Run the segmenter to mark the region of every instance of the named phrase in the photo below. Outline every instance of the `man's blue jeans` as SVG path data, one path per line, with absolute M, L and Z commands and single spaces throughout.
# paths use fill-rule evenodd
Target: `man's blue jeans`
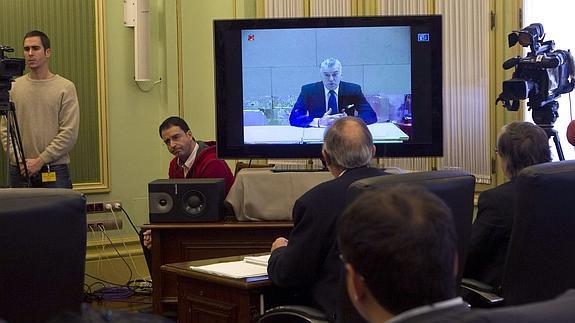
M 72 183 L 70 177 L 69 169 L 67 164 L 61 164 L 57 165 L 49 165 L 49 171 L 56 173 L 56 182 L 42 182 L 41 172 L 48 172 L 48 166 L 44 166 L 39 173 L 38 173 L 30 177 L 30 185 L 29 187 L 24 177 L 20 173 L 18 167 L 11 165 L 10 168 L 10 186 L 14 188 L 32 187 L 33 188 L 72 188 Z

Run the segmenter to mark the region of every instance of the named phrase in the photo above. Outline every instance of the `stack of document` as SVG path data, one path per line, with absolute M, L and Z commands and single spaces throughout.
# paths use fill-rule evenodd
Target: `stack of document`
M 269 255 L 264 255 L 262 256 L 246 256 L 243 260 L 230 262 L 224 262 L 201 266 L 190 266 L 190 269 L 195 271 L 202 272 L 225 277 L 238 278 L 238 279 L 243 278 L 265 276 L 267 275 L 267 264 L 269 259 Z
M 267 255 L 257 256 L 247 256 L 243 258 L 243 262 L 244 261 L 248 263 L 256 264 L 260 265 L 265 266 L 267 267 L 270 256 L 268 253 Z

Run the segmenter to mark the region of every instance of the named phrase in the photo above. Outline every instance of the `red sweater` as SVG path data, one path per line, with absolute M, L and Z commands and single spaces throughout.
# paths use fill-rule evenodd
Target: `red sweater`
M 215 142 L 204 142 L 198 141 L 199 147 L 195 160 L 185 178 L 223 178 L 225 183 L 226 196 L 233 184 L 234 178 L 232 172 L 225 161 L 217 159 Z M 184 178 L 184 172 L 182 167 L 178 165 L 178 158 L 176 157 L 170 161 L 169 178 Z

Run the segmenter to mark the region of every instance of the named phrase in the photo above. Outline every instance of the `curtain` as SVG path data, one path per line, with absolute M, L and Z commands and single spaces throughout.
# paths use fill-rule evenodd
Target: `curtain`
M 489 24 L 490 4 L 488 0 L 463 1 L 457 0 L 377 0 L 374 11 L 365 14 L 391 15 L 440 14 L 443 18 L 443 82 L 444 158 L 381 158 L 374 162 L 380 166 L 391 166 L 413 171 L 437 169 L 461 169 L 475 174 L 478 183 L 491 183 L 491 173 L 489 115 L 489 43 L 490 29 Z M 354 1 L 350 0 L 309 0 L 309 16 L 348 16 L 352 15 Z M 305 1 L 291 1 L 265 0 L 266 13 L 273 11 L 275 15 L 266 15 L 266 17 L 278 17 L 297 12 L 302 16 L 306 13 Z

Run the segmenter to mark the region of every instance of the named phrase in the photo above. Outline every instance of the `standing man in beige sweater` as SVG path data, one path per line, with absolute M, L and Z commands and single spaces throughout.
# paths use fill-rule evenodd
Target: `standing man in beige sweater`
M 40 31 L 35 30 L 29 32 L 25 35 L 23 44 L 24 56 L 30 72 L 15 80 L 10 93 L 11 99 L 14 103 L 24 151 L 26 167 L 30 176 L 30 187 L 73 188 L 68 167 L 70 160 L 69 153 L 76 143 L 79 125 L 79 105 L 75 86 L 72 82 L 50 71 L 49 66 L 49 59 L 51 55 L 50 41 L 46 34 Z M 28 185 L 25 176 L 24 165 L 16 165 L 14 157 L 12 152 L 10 171 L 10 187 L 24 187 Z M 1 128 L 2 145 L 6 148 L 6 127 L 4 119 Z

